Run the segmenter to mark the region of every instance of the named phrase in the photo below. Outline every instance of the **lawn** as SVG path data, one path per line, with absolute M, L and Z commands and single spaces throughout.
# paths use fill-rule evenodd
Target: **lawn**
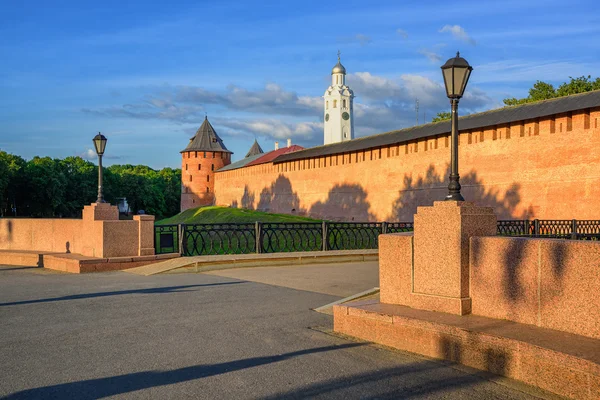
M 207 224 L 230 223 L 278 222 L 282 223 L 307 222 L 320 222 L 320 220 L 299 216 L 283 214 L 276 214 L 244 209 L 215 206 L 208 206 L 189 209 L 172 217 L 157 221 L 155 225 L 178 224 Z

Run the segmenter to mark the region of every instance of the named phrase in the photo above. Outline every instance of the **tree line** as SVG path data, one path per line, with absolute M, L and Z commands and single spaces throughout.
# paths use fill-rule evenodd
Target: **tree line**
M 54 217 L 75 218 L 80 217 L 83 206 L 94 202 L 97 198 L 98 172 L 97 165 L 80 157 L 73 156 L 62 159 L 55 159 L 48 157 L 35 157 L 30 160 L 0 150 L 0 216 L 7 217 L 15 216 L 22 217 Z M 160 219 L 178 214 L 180 205 L 181 179 L 181 170 L 169 168 L 154 170 L 146 165 L 114 165 L 104 168 L 103 191 L 105 200 L 115 206 L 118 198 L 125 197 L 132 212 L 142 210 Z
M 528 91 L 528 96 L 520 99 L 514 97 L 504 98 L 503 103 L 507 106 L 514 106 L 571 95 L 576 94 L 583 93 L 595 90 L 600 90 L 600 77 L 594 79 L 590 75 L 578 77 L 569 77 L 570 81 L 561 84 L 555 88 L 552 84 L 538 80 Z M 451 119 L 451 112 L 440 112 L 432 118 L 432 122 L 438 122 Z

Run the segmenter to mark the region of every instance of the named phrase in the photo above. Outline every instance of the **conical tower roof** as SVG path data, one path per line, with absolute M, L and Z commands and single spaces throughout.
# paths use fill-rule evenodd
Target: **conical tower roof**
M 256 155 L 264 153 L 263 149 L 261 148 L 256 139 L 255 140 L 253 144 L 246 155 L 245 158 Z
M 205 119 L 200 127 L 191 139 L 188 145 L 181 153 L 191 151 L 200 151 L 223 152 L 232 153 L 225 146 L 222 140 L 218 135 L 206 117 Z

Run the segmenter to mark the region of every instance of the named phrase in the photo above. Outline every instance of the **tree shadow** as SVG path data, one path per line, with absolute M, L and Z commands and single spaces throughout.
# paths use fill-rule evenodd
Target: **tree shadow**
M 439 343 L 441 354 L 445 361 L 439 362 L 424 361 L 411 363 L 396 367 L 381 369 L 375 372 L 361 373 L 316 383 L 292 391 L 282 392 L 266 397 L 266 399 L 294 398 L 298 399 L 319 397 L 328 398 L 337 398 L 365 396 L 369 398 L 386 399 L 398 399 L 442 397 L 451 391 L 460 388 L 473 386 L 488 380 L 491 375 L 487 372 L 483 371 L 471 373 L 459 372 L 455 370 L 440 372 L 454 364 L 462 362 L 463 352 L 461 343 L 452 339 L 442 338 Z M 501 351 L 488 349 L 485 354 L 484 366 L 492 373 L 505 373 L 508 361 L 507 355 Z M 395 389 L 389 390 L 390 385 Z
M 245 185 L 244 189 L 244 193 L 241 199 L 241 207 L 245 209 L 250 209 L 250 210 L 254 209 L 255 195 L 249 191 L 249 189 L 248 185 Z
M 235 281 L 231 282 L 225 282 L 205 284 L 188 285 L 164 287 L 160 287 L 143 289 L 134 289 L 128 290 L 107 292 L 89 293 L 71 295 L 53 298 L 30 300 L 12 302 L 4 303 L 0 303 L 0 307 L 5 306 L 21 305 L 28 304 L 43 303 L 61 301 L 75 300 L 113 296 L 135 294 L 154 294 L 175 293 L 184 292 L 190 290 L 181 290 L 191 288 L 216 286 L 238 284 L 245 283 L 245 281 Z
M 279 212 L 289 214 L 295 213 L 304 214 L 304 210 L 300 209 L 300 200 L 297 192 L 294 192 L 290 180 L 281 173 L 274 182 L 268 187 L 263 188 L 259 196 L 258 204 L 256 210 L 267 212 Z M 255 201 L 252 193 L 252 203 Z M 242 198 L 242 207 L 244 202 Z
M 432 206 L 434 201 L 443 201 L 447 193 L 448 178 L 450 171 L 449 166 L 441 173 L 436 170 L 433 164 L 428 167 L 424 176 L 413 177 L 412 172 L 404 175 L 402 187 L 397 198 L 392 205 L 392 212 L 389 221 L 412 221 L 418 206 Z M 474 202 L 479 206 L 493 207 L 498 219 L 529 219 L 533 214 L 531 205 L 520 213 L 516 212 L 521 202 L 520 184 L 514 182 L 503 194 L 500 189 L 492 188 L 486 189 L 483 180 L 478 176 L 476 171 L 473 170 L 461 177 L 460 182 L 463 187 L 461 191 L 466 200 Z
M 283 361 L 300 356 L 363 346 L 367 343 L 349 343 L 340 345 L 334 345 L 291 352 L 279 355 L 249 358 L 216 364 L 198 365 L 167 371 L 148 371 L 95 379 L 60 384 L 25 390 L 8 395 L 3 399 L 40 398 L 75 398 L 83 400 L 103 398 L 155 387 L 175 384 L 232 372 Z
M 331 220 L 344 221 L 375 221 L 375 215 L 370 212 L 370 204 L 367 200 L 367 193 L 360 184 L 336 184 L 330 190 L 327 198 L 324 202 L 318 201 L 311 206 L 309 213 L 310 216 Z
M 504 277 L 502 284 L 504 288 L 503 292 L 506 298 L 512 302 L 518 301 L 526 295 L 525 290 L 518 273 L 523 266 L 526 246 L 527 246 L 526 239 L 520 239 L 514 238 L 510 242 L 506 250 L 503 255 Z

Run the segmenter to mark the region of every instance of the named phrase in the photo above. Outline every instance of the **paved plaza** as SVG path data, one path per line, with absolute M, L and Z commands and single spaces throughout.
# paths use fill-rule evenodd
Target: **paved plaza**
M 253 268 L 212 272 L 208 274 L 166 274 L 145 277 L 121 272 L 75 275 L 21 267 L 0 267 L 0 397 L 8 399 L 39 399 L 156 398 L 246 399 L 280 398 L 526 399 L 535 398 L 528 389 L 506 380 L 496 379 L 464 369 L 324 333 L 323 329 L 331 328 L 333 317 L 310 310 L 350 294 L 377 286 L 377 262 L 272 268 Z

